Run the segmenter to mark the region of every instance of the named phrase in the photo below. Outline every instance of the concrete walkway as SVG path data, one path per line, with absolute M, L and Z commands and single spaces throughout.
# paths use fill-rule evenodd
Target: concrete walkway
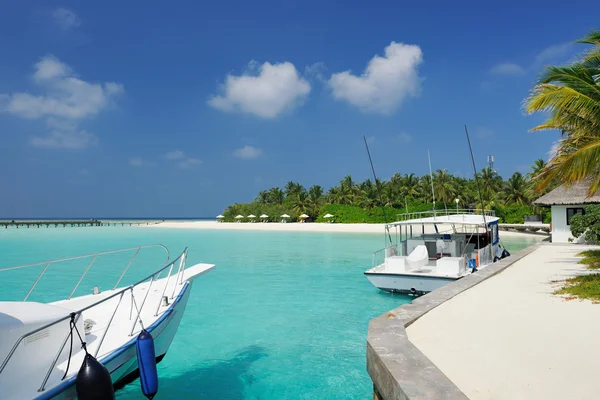
M 600 398 L 600 380 L 598 373 L 600 354 L 600 304 L 593 304 L 589 301 L 567 300 L 550 294 L 561 285 L 556 282 L 587 271 L 583 265 L 577 264 L 576 254 L 590 246 L 546 244 L 499 274 L 460 294 L 425 315 L 407 328 L 408 339 L 418 348 L 471 399 L 543 400 L 572 398 L 580 400 Z

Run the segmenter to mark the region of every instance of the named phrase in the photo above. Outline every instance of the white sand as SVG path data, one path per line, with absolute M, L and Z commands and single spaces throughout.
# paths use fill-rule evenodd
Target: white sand
M 169 221 L 160 223 L 153 225 L 143 225 L 139 227 L 147 228 L 167 228 L 190 229 L 217 230 L 250 230 L 273 231 L 293 231 L 318 232 L 375 233 L 384 234 L 384 224 L 350 224 L 328 223 L 233 223 L 210 221 Z M 539 236 L 541 241 L 546 236 L 537 234 L 506 231 L 500 231 L 500 237 L 506 237 Z M 438 228 L 444 230 L 443 225 Z M 434 227 L 430 227 L 432 233 Z
M 569 300 L 550 294 L 561 285 L 555 282 L 577 274 L 586 273 L 585 267 L 576 263 L 579 259 L 575 257 L 578 252 L 589 247 L 574 245 L 542 245 L 541 247 L 501 273 L 464 292 L 425 315 L 407 329 L 410 340 L 428 357 L 471 399 L 579 399 L 600 399 L 600 380 L 598 376 L 600 325 L 600 305 L 589 301 Z

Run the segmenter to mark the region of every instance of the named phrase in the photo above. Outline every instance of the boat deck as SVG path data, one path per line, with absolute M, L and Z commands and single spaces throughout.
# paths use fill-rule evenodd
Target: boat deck
M 121 298 L 119 295 L 82 313 L 83 321 L 91 320 L 94 324 L 85 338 L 88 352 L 93 355 L 100 361 L 114 351 L 137 337 L 142 328 L 139 323 L 134 324 L 137 315 L 136 308 L 141 310 L 140 317 L 144 327 L 148 327 L 158 320 L 171 306 L 173 299 L 177 298 L 187 280 L 192 280 L 213 268 L 213 264 L 197 264 L 185 269 L 183 273 L 182 284 L 177 284 L 175 273 L 169 279 L 165 278 L 141 284 L 133 288 L 133 298 L 130 290 L 126 291 Z M 24 385 L 20 382 L 7 382 L 6 377 L 0 376 L 0 381 L 3 387 L 12 386 L 12 390 L 8 390 L 4 393 L 15 393 L 10 399 L 17 399 L 34 398 L 43 394 L 37 391 L 41 385 L 51 365 L 37 365 L 32 369 L 30 364 L 27 368 L 27 378 L 30 384 Z M 82 296 L 68 300 L 57 301 L 51 304 L 75 311 L 97 302 L 103 298 L 109 297 L 122 289 L 105 291 L 95 295 Z M 60 383 L 67 367 L 69 352 L 68 342 L 60 356 L 57 364 L 51 373 L 45 388 L 47 391 Z M 69 371 L 66 379 L 76 375 L 83 361 L 85 352 L 81 350 L 71 356 Z M 163 294 L 169 298 L 169 305 L 163 304 Z M 78 343 L 79 339 L 74 331 L 73 342 Z M 56 348 L 48 351 L 57 352 L 61 345 L 57 344 Z M 11 359 L 6 368 L 11 369 Z M 18 349 L 13 358 L 18 358 Z M 65 337 L 70 333 L 66 330 Z M 85 333 L 80 331 L 82 338 Z M 105 338 L 101 339 L 106 331 Z M 30 361 L 35 364 L 35 359 Z

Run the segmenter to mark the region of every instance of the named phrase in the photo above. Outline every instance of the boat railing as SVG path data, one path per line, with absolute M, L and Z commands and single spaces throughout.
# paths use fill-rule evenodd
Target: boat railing
M 152 308 L 154 316 L 157 316 L 164 298 L 171 277 L 175 276 L 174 287 L 170 299 L 174 298 L 177 286 L 183 284 L 183 279 L 188 249 L 186 248 L 175 260 L 167 261 L 163 267 L 135 283 L 120 289 L 109 295 L 87 306 L 74 311 L 64 316 L 21 335 L 11 349 L 0 365 L 0 375 L 4 371 L 15 352 L 24 340 L 37 333 L 67 320 L 71 320 L 76 324 L 84 312 L 105 303 L 110 300 L 119 297 L 118 301 L 94 351 L 94 358 L 98 355 L 109 329 L 126 293 L 130 293 L 132 299 L 129 312 L 129 319 L 133 321 L 129 336 L 133 336 L 137 323 L 144 330 L 141 315 L 144 309 L 149 292 L 153 283 L 158 280 L 161 274 L 168 269 L 161 297 L 156 305 L 156 309 Z M 135 254 L 127 265 L 126 269 L 130 267 L 133 260 L 141 248 L 161 246 L 169 253 L 167 247 L 160 245 L 138 246 L 140 247 L 112 251 L 58 260 L 2 269 L 0 271 L 20 268 L 29 266 L 46 264 L 43 273 L 47 268 L 49 264 L 61 261 L 78 259 L 93 256 L 93 260 L 100 255 L 116 253 L 129 250 L 136 250 Z M 64 350 L 71 333 L 67 333 L 50 366 L 37 392 L 43 392 L 55 366 Z M 149 280 L 143 300 L 138 307 L 133 290 Z M 84 273 L 88 271 L 93 261 L 92 261 Z M 118 281 L 123 278 L 124 272 Z
M 384 262 L 386 257 L 397 255 L 397 244 L 391 244 L 391 245 L 373 252 L 372 259 L 372 268 L 376 267 Z
M 121 281 L 141 250 L 148 248 L 161 248 L 165 250 L 166 254 L 166 259 L 165 264 L 169 263 L 170 253 L 167 247 L 161 244 L 152 244 L 150 245 L 146 245 L 116 250 L 95 253 L 72 257 L 57 259 L 41 262 L 9 267 L 0 269 L 0 273 L 6 271 L 34 267 L 44 265 L 42 270 L 29 290 L 22 301 L 26 301 L 32 293 L 48 269 L 52 264 L 57 264 L 63 262 L 91 258 L 90 262 L 83 272 L 67 299 L 71 298 L 91 268 L 99 256 L 135 251 L 133 255 L 119 277 L 113 288 L 114 290 Z
M 418 219 L 432 217 L 439 217 L 443 216 L 471 214 L 476 215 L 481 215 L 482 213 L 481 209 L 470 209 L 450 208 L 445 209 L 433 210 L 396 214 L 398 218 L 398 222 L 405 221 L 413 219 Z M 485 210 L 484 213 L 485 216 L 494 217 L 496 212 L 493 210 Z

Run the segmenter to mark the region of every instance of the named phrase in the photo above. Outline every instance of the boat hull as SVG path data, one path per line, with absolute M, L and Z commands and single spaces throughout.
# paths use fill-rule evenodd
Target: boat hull
M 453 277 L 431 276 L 384 273 L 366 272 L 364 273 L 371 283 L 376 287 L 387 292 L 408 294 L 421 295 L 430 292 L 446 285 L 462 277 Z
M 184 285 L 180 293 L 171 306 L 154 324 L 146 328 L 153 336 L 157 358 L 157 362 L 162 361 L 168 350 L 174 338 L 181 320 L 191 291 L 192 281 L 188 281 Z M 107 369 L 110 373 L 115 389 L 119 389 L 132 382 L 139 376 L 136 348 L 136 340 L 137 336 L 133 336 L 129 342 L 106 357 L 98 359 Z M 75 377 L 72 377 L 69 381 L 64 384 L 37 397 L 36 400 L 48 399 L 67 400 L 76 399 L 75 381 Z

